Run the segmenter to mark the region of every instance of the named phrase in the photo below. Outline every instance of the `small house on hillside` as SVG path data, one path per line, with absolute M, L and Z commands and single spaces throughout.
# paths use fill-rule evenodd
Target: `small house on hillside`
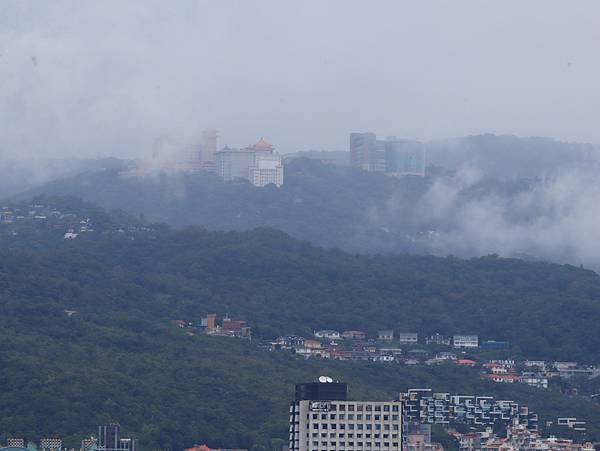
M 418 334 L 416 333 L 400 333 L 398 337 L 400 343 L 411 344 L 417 344 L 418 342 Z
M 334 330 L 320 330 L 314 332 L 314 336 L 317 338 L 323 338 L 335 340 L 336 339 L 340 339 L 341 337 L 339 332 Z
M 384 341 L 392 341 L 394 338 L 394 334 L 393 330 L 382 330 L 378 331 L 378 339 Z
M 357 340 L 363 340 L 367 337 L 366 336 L 365 332 L 356 330 L 347 330 L 349 331 L 345 331 L 341 334 L 342 338 L 346 339 Z

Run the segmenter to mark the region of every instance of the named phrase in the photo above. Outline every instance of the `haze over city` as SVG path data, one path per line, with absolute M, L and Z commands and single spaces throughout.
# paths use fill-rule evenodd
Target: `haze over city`
M 0 0 L 0 451 L 595 451 L 600 448 L 600 73 L 600 1 L 362 0 Z
M 414 2 L 380 1 L 367 5 L 361 1 L 248 2 L 160 1 L 49 2 L 4 0 L 0 20 L 0 105 L 0 152 L 5 156 L 147 156 L 160 136 L 168 136 L 175 147 L 196 142 L 203 127 L 218 127 L 226 144 L 242 147 L 264 134 L 285 153 L 305 149 L 347 149 L 347 132 L 366 130 L 420 140 L 438 139 L 484 133 L 553 137 L 561 140 L 600 143 L 598 126 L 600 63 L 597 57 L 599 3 L 592 0 L 571 2 L 567 11 L 562 1 L 442 1 Z

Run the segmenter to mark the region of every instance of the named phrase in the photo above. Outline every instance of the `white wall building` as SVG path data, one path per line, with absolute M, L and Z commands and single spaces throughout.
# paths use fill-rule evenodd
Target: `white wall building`
M 456 348 L 478 348 L 479 344 L 478 337 L 477 335 L 453 335 L 453 346 Z
M 413 344 L 417 344 L 418 342 L 418 334 L 416 333 L 399 333 L 398 338 L 400 343 Z
M 314 336 L 317 338 L 336 339 L 340 339 L 341 337 L 340 333 L 338 331 L 332 330 L 320 330 L 314 332 Z
M 378 340 L 389 341 L 393 340 L 394 338 L 394 331 L 392 330 L 382 330 L 378 331 Z
M 254 186 L 263 187 L 269 184 L 273 184 L 279 187 L 284 183 L 284 172 L 281 155 L 274 153 L 274 147 L 262 138 L 257 143 L 250 147 L 242 149 L 235 149 L 226 147 L 220 151 L 215 153 L 216 163 L 216 172 L 224 181 L 232 181 L 236 179 L 244 179 L 250 181 Z
M 256 187 L 263 187 L 269 184 L 273 184 L 279 187 L 279 186 L 283 185 L 283 168 L 281 156 L 272 154 L 274 155 L 263 156 L 257 155 L 253 165 L 250 169 L 249 181 Z
M 357 451 L 400 451 L 402 444 L 402 402 L 394 402 L 346 401 L 342 400 L 333 401 L 321 400 L 302 400 L 292 403 L 290 410 L 290 451 L 327 451 L 334 450 Z
M 233 181 L 236 179 L 249 179 L 249 169 L 254 163 L 254 153 L 245 149 L 237 149 L 226 147 L 215 154 L 216 156 L 216 167 L 217 173 L 224 181 Z

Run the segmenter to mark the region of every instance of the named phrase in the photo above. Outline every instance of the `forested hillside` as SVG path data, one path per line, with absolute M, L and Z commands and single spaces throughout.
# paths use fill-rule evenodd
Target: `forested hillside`
M 324 164 L 314 160 L 300 159 L 285 164 L 285 184 L 279 188 L 272 186 L 257 188 L 243 181 L 228 183 L 209 173 L 198 174 L 157 172 L 135 177 L 124 176 L 116 170 L 89 172 L 43 185 L 21 196 L 28 199 L 35 195 L 75 195 L 109 209 L 118 208 L 151 221 L 167 223 L 175 227 L 200 225 L 212 230 L 248 230 L 258 227 L 270 227 L 317 245 L 364 253 L 390 253 L 407 252 L 423 255 L 473 257 L 495 253 L 509 257 L 516 256 L 600 268 L 599 254 L 590 243 L 596 241 L 596 212 L 588 207 L 600 194 L 600 188 L 591 150 L 585 154 L 585 146 L 577 152 L 587 155 L 590 162 L 583 170 L 579 163 L 561 165 L 567 147 L 549 140 L 519 140 L 515 138 L 482 136 L 468 139 L 475 149 L 464 150 L 464 167 L 455 173 L 430 166 L 427 177 L 393 177 Z M 520 150 L 530 173 L 535 157 L 545 153 L 556 156 L 557 171 L 540 170 L 540 177 L 522 178 L 508 169 Z M 483 166 L 501 167 L 496 160 L 503 160 L 507 177 L 492 178 Z M 441 147 L 435 155 L 451 158 L 457 151 Z
M 251 342 L 227 338 L 187 335 L 181 330 L 162 323 L 159 318 L 133 317 L 119 310 L 105 309 L 104 313 L 81 313 L 68 317 L 59 309 L 59 304 L 41 309 L 12 305 L 7 308 L 3 300 L 0 336 L 0 428 L 4 433 L 33 439 L 55 434 L 60 435 L 68 446 L 78 447 L 80 439 L 97 431 L 97 425 L 118 420 L 126 432 L 138 438 L 143 449 L 181 449 L 192 444 L 206 442 L 211 445 L 275 451 L 287 439 L 288 403 L 293 397 L 294 384 L 326 374 L 349 383 L 351 399 L 389 400 L 408 388 L 427 387 L 456 393 L 494 395 L 501 399 L 513 399 L 537 411 L 541 422 L 567 414 L 588 422 L 589 438 L 599 438 L 600 407 L 589 402 L 567 398 L 556 392 L 519 385 L 510 386 L 481 381 L 475 370 L 448 365 L 433 367 L 407 367 L 377 363 L 337 362 L 300 359 L 286 353 L 271 353 L 259 350 Z
M 110 419 L 118 420 L 146 446 L 179 448 L 201 440 L 224 446 L 270 446 L 270 439 L 286 438 L 286 403 L 292 395 L 293 384 L 326 373 L 351 382 L 353 396 L 386 399 L 412 386 L 428 386 L 441 390 L 491 394 L 527 403 L 548 420 L 567 413 L 592 422 L 591 433 L 595 437 L 600 408 L 588 402 L 565 398 L 558 393 L 519 386 L 506 386 L 480 381 L 476 371 L 449 366 L 418 368 L 379 364 L 305 361 L 288 354 L 258 350 L 255 344 L 228 338 L 189 336 L 169 323 L 173 319 L 196 321 L 208 311 L 245 318 L 254 328 L 256 338 L 294 332 L 308 334 L 316 328 L 363 329 L 371 333 L 383 328 L 406 331 L 453 333 L 474 332 L 485 338 L 510 340 L 514 353 L 533 357 L 599 361 L 598 324 L 600 281 L 596 273 L 572 267 L 489 257 L 465 261 L 454 258 L 361 256 L 316 248 L 267 228 L 248 232 L 210 232 L 198 227 L 177 231 L 153 227 L 152 232 L 125 237 L 105 232 L 114 226 L 125 227 L 124 219 L 88 210 L 98 220 L 98 233 L 83 234 L 72 240 L 64 240 L 53 228 L 3 235 L 0 256 L 0 383 L 0 430 L 20 435 L 59 433 L 72 443 Z
M 258 336 L 269 338 L 286 333 L 305 333 L 324 328 L 365 330 L 372 334 L 381 329 L 445 334 L 472 333 L 481 335 L 482 339 L 509 340 L 515 352 L 529 357 L 597 362 L 600 358 L 600 327 L 595 319 L 600 312 L 600 277 L 594 272 L 574 267 L 543 263 L 533 263 L 491 256 L 468 260 L 409 255 L 389 256 L 362 256 L 314 247 L 274 230 L 262 229 L 246 232 L 209 232 L 199 227 L 178 231 L 157 229 L 153 235 L 130 240 L 90 234 L 71 241 L 49 240 L 47 251 L 40 243 L 29 264 L 40 266 L 50 279 L 68 278 L 74 281 L 70 289 L 50 292 L 64 304 L 95 311 L 109 307 L 140 310 L 153 316 L 195 318 L 210 312 L 243 316 L 253 323 Z M 5 247 L 22 247 L 24 236 L 6 237 Z M 7 255 L 3 260 L 7 271 L 14 267 Z M 20 289 L 29 289 L 37 283 L 35 279 L 22 285 Z
M 121 177 L 118 171 L 87 172 L 71 178 L 67 178 L 50 183 L 20 197 L 29 199 L 35 195 L 74 195 L 108 208 L 119 208 L 134 214 L 144 214 L 148 220 L 168 223 L 173 226 L 204 225 L 210 229 L 223 230 L 251 229 L 260 226 L 270 226 L 293 232 L 311 240 L 321 235 L 324 241 L 328 239 L 322 227 L 329 226 L 339 230 L 346 228 L 346 235 L 354 229 L 362 227 L 369 209 L 377 205 L 372 202 L 379 200 L 381 207 L 398 186 L 419 195 L 431 182 L 415 178 L 398 180 L 378 174 L 371 174 L 346 168 L 337 168 L 307 159 L 299 159 L 286 166 L 286 177 L 284 186 L 279 189 L 272 186 L 257 189 L 241 179 L 238 183 L 223 182 L 215 174 L 157 173 L 139 177 Z
M 444 236 L 455 228 L 459 219 L 449 210 L 442 211 L 433 195 L 447 189 L 452 192 L 458 188 L 458 193 L 450 194 L 460 205 L 490 195 L 508 199 L 531 188 L 529 181 L 509 182 L 486 180 L 462 187 L 452 176 L 434 173 L 425 178 L 409 177 L 398 179 L 379 174 L 332 166 L 308 159 L 299 159 L 285 165 L 285 183 L 280 189 L 273 186 L 256 188 L 243 181 L 232 183 L 222 181 L 214 174 L 156 173 L 141 177 L 125 177 L 113 170 L 90 172 L 52 182 L 18 196 L 19 199 L 29 199 L 37 195 L 77 196 L 108 209 L 120 209 L 154 222 L 163 222 L 175 227 L 200 225 L 212 230 L 247 230 L 259 227 L 271 227 L 314 244 L 359 252 L 401 252 L 449 254 L 448 250 L 468 247 L 466 242 L 449 246 Z

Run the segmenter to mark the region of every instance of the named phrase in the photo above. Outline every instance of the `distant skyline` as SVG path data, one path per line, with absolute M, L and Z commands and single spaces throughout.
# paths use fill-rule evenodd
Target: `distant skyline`
M 219 129 L 220 145 L 245 146 L 263 136 L 283 153 L 309 149 L 348 149 L 348 134 L 356 130 L 420 140 L 440 139 L 481 133 L 512 134 L 600 144 L 598 116 L 600 109 L 600 61 L 597 47 L 600 40 L 600 2 L 592 0 L 573 2 L 550 0 L 483 2 L 475 0 L 377 1 L 344 0 L 288 2 L 265 0 L 249 2 L 226 0 L 216 2 L 184 0 L 74 1 L 4 0 L 0 22 L 0 156 L 149 156 L 156 141 L 176 148 L 200 142 L 203 128 Z

